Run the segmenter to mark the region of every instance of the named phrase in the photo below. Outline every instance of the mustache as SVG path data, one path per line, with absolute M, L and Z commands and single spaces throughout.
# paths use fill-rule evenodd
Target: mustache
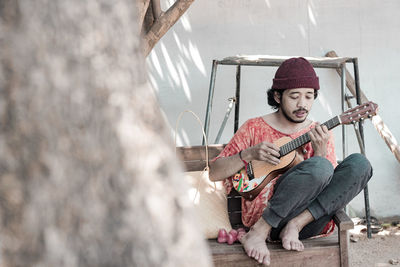
M 300 109 L 293 111 L 293 113 L 302 112 L 308 113 L 308 110 L 304 109 L 305 108 L 300 108 Z

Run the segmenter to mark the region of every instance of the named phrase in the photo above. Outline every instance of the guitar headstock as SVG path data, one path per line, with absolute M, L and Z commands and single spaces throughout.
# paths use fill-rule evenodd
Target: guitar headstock
M 372 116 L 376 115 L 378 109 L 378 105 L 376 104 L 371 101 L 365 103 L 353 108 L 348 110 L 339 116 L 342 124 L 349 124 L 354 123 L 367 118 L 372 118 Z

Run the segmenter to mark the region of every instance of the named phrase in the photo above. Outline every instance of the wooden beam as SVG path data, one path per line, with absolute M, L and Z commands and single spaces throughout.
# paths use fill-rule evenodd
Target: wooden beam
M 375 115 L 372 119 L 372 123 L 389 148 L 394 155 L 398 162 L 400 162 L 400 147 L 396 139 L 391 132 L 380 116 L 381 115 Z M 351 75 L 346 68 L 346 85 L 350 92 L 356 97 L 356 91 L 354 79 Z M 369 101 L 365 95 L 360 89 L 361 102 L 364 103 Z M 331 51 L 326 54 L 327 57 L 338 57 L 335 51 Z M 342 76 L 341 69 L 338 68 L 337 71 L 340 76 Z
M 300 252 L 290 251 L 283 249 L 281 243 L 268 243 L 268 249 L 270 250 L 271 262 L 271 267 L 276 266 L 339 266 L 340 264 L 340 252 L 336 234 L 329 237 L 302 240 L 305 247 L 304 251 Z M 212 252 L 213 259 L 215 267 L 224 266 L 230 266 L 253 267 L 260 266 L 257 261 L 248 257 L 244 250 L 242 245 L 238 243 L 234 243 L 233 245 L 220 244 L 215 240 L 208 240 L 208 243 Z
M 354 223 L 342 209 L 335 214 L 333 218 L 335 223 L 339 228 L 340 231 L 349 230 L 354 228 Z

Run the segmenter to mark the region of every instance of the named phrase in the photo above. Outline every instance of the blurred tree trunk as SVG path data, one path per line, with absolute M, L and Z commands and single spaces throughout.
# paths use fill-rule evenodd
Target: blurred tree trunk
M 210 266 L 210 260 L 205 243 L 193 222 L 191 209 L 182 193 L 181 172 L 176 161 L 169 132 L 163 121 L 152 91 L 146 79 L 144 62 L 139 43 L 139 29 L 132 29 L 132 25 L 137 25 L 136 2 L 131 0 L 112 1 L 108 0 L 39 0 L 31 1 L 1 0 L 0 5 L 0 40 L 1 44 L 0 57 L 0 240 L 2 248 L 1 266 Z
M 164 35 L 179 19 L 187 10 L 194 1 L 195 0 L 175 0 L 175 3 L 164 12 L 161 10 L 160 0 L 137 0 L 137 2 L 139 13 L 139 26 L 141 30 L 142 36 L 142 47 L 144 55 L 147 56 L 151 51 L 156 44 Z

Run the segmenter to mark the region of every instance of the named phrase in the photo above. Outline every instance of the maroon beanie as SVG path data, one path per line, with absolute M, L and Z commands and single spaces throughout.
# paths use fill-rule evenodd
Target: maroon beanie
M 275 77 L 273 81 L 272 89 L 282 89 L 305 88 L 310 88 L 319 89 L 319 80 L 312 66 L 305 58 L 300 57 L 298 58 L 291 58 L 284 61 L 280 66 L 276 72 Z

